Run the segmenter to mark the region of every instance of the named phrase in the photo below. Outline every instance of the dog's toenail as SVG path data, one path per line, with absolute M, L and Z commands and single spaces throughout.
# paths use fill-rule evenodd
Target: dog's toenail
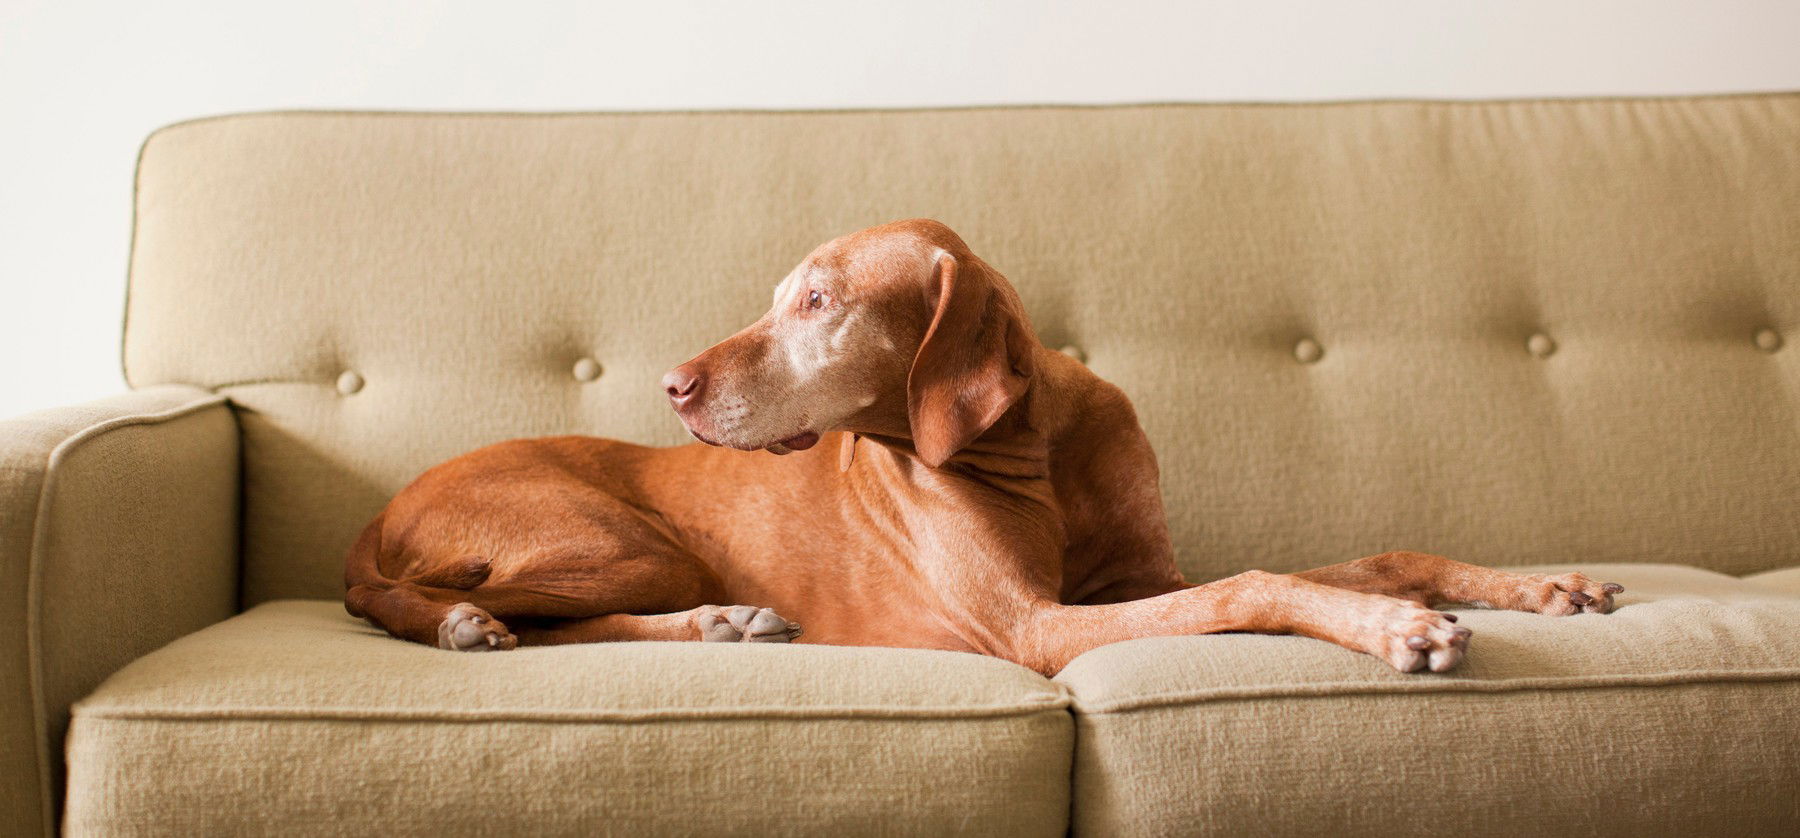
M 1576 605 L 1583 606 L 1590 604 L 1594 601 L 1593 597 L 1581 591 L 1576 591 L 1569 594 L 1570 601 Z
M 1454 623 L 1458 621 L 1458 618 L 1455 614 L 1446 613 L 1442 615 L 1445 620 L 1449 622 Z
M 1406 646 L 1410 649 L 1417 651 L 1427 649 L 1431 645 L 1429 640 L 1422 636 L 1413 636 L 1406 639 Z
M 1605 583 L 1602 587 L 1603 591 L 1609 594 L 1616 594 L 1624 592 L 1623 586 L 1617 583 Z

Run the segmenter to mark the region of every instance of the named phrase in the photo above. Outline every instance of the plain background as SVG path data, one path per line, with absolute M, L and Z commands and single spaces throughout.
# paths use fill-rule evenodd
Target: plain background
M 140 140 L 161 124 L 220 112 L 290 108 L 553 110 L 842 107 L 1224 100 L 1246 101 L 1384 98 L 1493 98 L 1676 94 L 1800 89 L 1800 3 L 1793 0 L 1356 0 L 1197 2 L 717 2 L 344 2 L 63 2 L 0 0 L 0 378 L 0 417 L 123 390 L 118 361 L 133 165 Z

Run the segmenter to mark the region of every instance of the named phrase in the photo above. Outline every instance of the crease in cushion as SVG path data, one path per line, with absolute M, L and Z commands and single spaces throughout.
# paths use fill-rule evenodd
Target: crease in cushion
M 1597 834 L 1733 834 L 1800 829 L 1800 804 L 1775 790 L 1800 785 L 1800 598 L 1707 570 L 1672 565 L 1587 565 L 1519 569 L 1561 573 L 1575 569 L 1627 586 L 1613 614 L 1554 618 L 1513 612 L 1461 610 L 1461 623 L 1476 631 L 1470 653 L 1456 670 L 1442 675 L 1403 675 L 1370 657 L 1307 638 L 1237 635 L 1144 639 L 1096 649 L 1076 659 L 1055 678 L 1073 692 L 1078 731 L 1073 829 L 1078 834 L 1273 834 L 1305 830 L 1351 835 L 1410 834 L 1428 830 L 1474 835 L 1515 833 L 1531 811 L 1594 813 L 1579 829 Z
M 345 615 L 337 602 L 277 600 L 176 642 L 122 670 L 77 707 L 68 749 L 72 782 L 66 821 L 73 831 L 201 831 L 296 828 L 330 817 L 350 832 L 365 828 L 405 835 L 479 828 L 521 834 L 576 834 L 627 829 L 868 833 L 904 820 L 931 831 L 1059 834 L 1066 829 L 1072 726 L 1065 689 L 1020 666 L 984 656 L 934 651 L 761 644 L 621 643 L 523 649 L 499 654 L 457 654 L 399 641 Z M 505 766 L 492 777 L 469 766 Z M 379 806 L 390 795 L 406 806 Z

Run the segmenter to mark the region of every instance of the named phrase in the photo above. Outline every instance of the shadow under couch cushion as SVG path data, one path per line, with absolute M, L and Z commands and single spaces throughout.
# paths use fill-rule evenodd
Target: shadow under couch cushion
M 630 643 L 538 648 L 487 654 L 451 653 L 395 640 L 349 617 L 332 601 L 280 601 L 262 606 L 172 643 L 121 670 L 76 707 L 68 743 L 69 783 L 64 824 L 71 834 L 186 834 L 299 833 L 327 828 L 339 834 L 907 834 L 1061 834 L 1066 830 L 1072 730 L 1065 691 L 1031 671 L 997 659 L 948 652 L 793 645 Z
M 1800 632 L 1800 597 L 1699 568 L 1664 565 L 1589 565 L 1533 569 L 1536 573 L 1577 569 L 1627 586 L 1613 614 L 1556 618 L 1512 612 L 1460 610 L 1461 623 L 1475 631 L 1470 654 L 1456 670 L 1442 675 L 1403 675 L 1371 657 L 1307 638 L 1247 635 L 1154 638 L 1105 646 L 1075 659 L 1056 679 L 1073 691 L 1077 723 L 1073 832 L 1092 835 L 1408 834 L 1515 835 L 1525 830 L 1547 834 L 1621 835 L 1800 834 Z

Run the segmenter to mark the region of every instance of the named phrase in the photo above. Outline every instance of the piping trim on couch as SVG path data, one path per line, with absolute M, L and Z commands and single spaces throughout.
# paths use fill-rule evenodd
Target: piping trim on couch
M 1310 698 L 1349 695 L 1472 693 L 1497 693 L 1541 690 L 1629 688 L 1728 683 L 1800 681 L 1800 668 L 1779 669 L 1700 671 L 1626 674 L 1599 676 L 1518 678 L 1489 681 L 1471 680 L 1450 680 L 1421 683 L 1416 680 L 1387 683 L 1341 682 L 1289 685 L 1264 685 L 1155 693 L 1114 700 L 1088 703 L 1076 698 L 1072 706 L 1076 715 L 1101 715 L 1188 704 L 1280 698 Z

